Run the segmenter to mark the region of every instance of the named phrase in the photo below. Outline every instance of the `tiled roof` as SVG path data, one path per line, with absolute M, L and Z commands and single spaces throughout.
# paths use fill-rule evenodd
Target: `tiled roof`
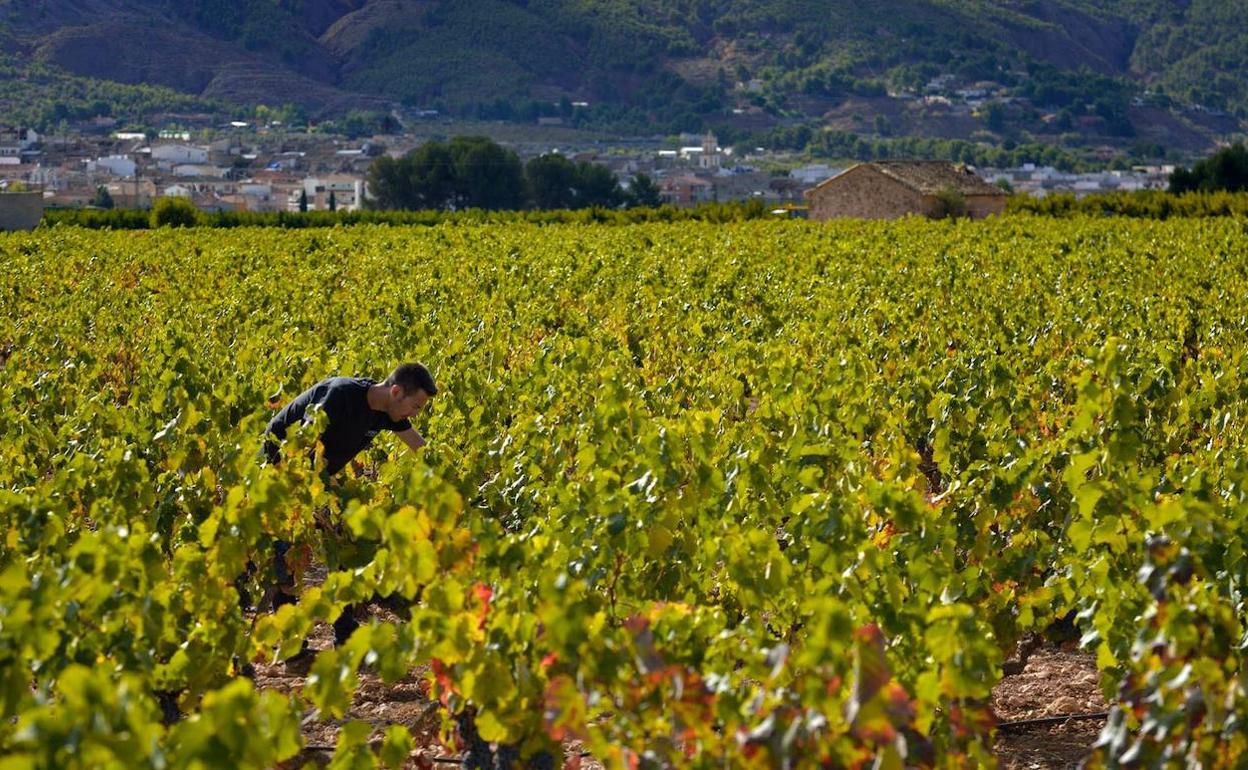
M 1005 195 L 1004 191 L 995 185 L 989 183 L 965 167 L 942 161 L 898 161 L 876 161 L 860 165 L 865 165 L 923 194 L 935 194 L 951 188 L 965 195 Z M 822 183 L 820 187 L 833 181 L 859 167 L 854 167 Z

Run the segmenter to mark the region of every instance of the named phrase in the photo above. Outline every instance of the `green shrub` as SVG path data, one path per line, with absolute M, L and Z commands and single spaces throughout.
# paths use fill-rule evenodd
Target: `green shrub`
M 199 222 L 199 212 L 189 200 L 181 197 L 165 197 L 157 200 L 151 211 L 151 226 L 154 228 L 166 226 L 171 227 L 193 227 Z
M 555 224 L 594 224 L 628 225 L 645 222 L 704 221 L 723 223 L 773 217 L 767 206 L 757 200 L 707 203 L 691 208 L 677 208 L 667 205 L 655 208 L 554 210 L 490 211 L 481 209 L 388 211 L 374 210 L 287 212 L 256 212 L 242 211 L 196 212 L 194 220 L 177 223 L 157 219 L 156 210 L 59 208 L 48 209 L 43 226 L 67 225 L 95 229 L 144 229 L 161 226 L 183 224 L 209 228 L 270 227 L 294 229 L 372 224 L 399 226 L 419 226 L 528 223 L 540 225 Z M 164 198 L 157 201 L 157 207 L 170 200 L 186 200 Z
M 965 196 L 959 191 L 951 187 L 947 187 L 936 193 L 934 203 L 929 215 L 932 219 L 961 218 L 967 216 L 968 212 Z

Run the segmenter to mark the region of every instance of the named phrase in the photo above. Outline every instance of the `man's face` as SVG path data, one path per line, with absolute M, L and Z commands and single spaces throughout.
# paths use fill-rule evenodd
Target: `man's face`
M 407 419 L 420 412 L 429 400 L 429 396 L 422 388 L 406 394 L 401 386 L 395 384 L 390 387 L 391 401 L 387 411 L 390 418 L 397 421 Z

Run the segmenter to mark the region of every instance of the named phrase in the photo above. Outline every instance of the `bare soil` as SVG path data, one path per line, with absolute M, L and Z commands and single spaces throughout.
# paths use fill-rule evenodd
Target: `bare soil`
M 343 719 L 322 720 L 317 709 L 309 709 L 304 715 L 302 726 L 305 749 L 301 754 L 283 765 L 283 770 L 303 767 L 306 763 L 327 764 L 333 752 L 339 730 L 348 721 L 365 721 L 375 726 L 369 740 L 381 740 L 386 727 L 399 723 L 407 728 L 418 748 L 409 765 L 413 768 L 428 767 L 438 757 L 453 757 L 457 752 L 440 744 L 438 736 L 441 717 L 439 703 L 428 698 L 428 686 L 423 669 L 414 670 L 393 685 L 387 685 L 372 671 L 365 669 L 360 672 L 360 683 L 352 706 Z M 280 663 L 256 665 L 255 683 L 258 689 L 272 689 L 285 694 L 302 690 L 306 679 L 306 671 L 290 668 Z M 330 626 L 320 623 L 309 638 L 309 647 L 318 651 L 333 646 L 333 632 Z M 373 613 L 379 616 L 387 615 L 384 609 L 372 607 Z
M 1108 707 L 1099 689 L 1099 676 L 1093 655 L 1057 648 L 1043 648 L 1032 655 L 1021 673 L 1005 677 L 993 691 L 992 706 L 1000 722 L 1106 711 Z M 1077 768 L 1086 759 L 1104 723 L 1103 719 L 1092 719 L 1034 726 L 999 732 L 996 747 L 996 753 L 1002 770 L 1055 770 L 1061 768 Z
M 440 742 L 441 705 L 429 699 L 424 670 L 415 670 L 393 685 L 386 685 L 371 670 L 362 671 L 354 703 L 343 720 L 321 720 L 315 709 L 309 709 L 303 719 L 304 752 L 282 766 L 282 770 L 328 764 L 341 726 L 348 720 L 361 720 L 375 725 L 370 739 L 380 740 L 386 727 L 402 723 L 411 733 L 417 748 L 406 768 L 451 768 L 460 751 Z M 1099 677 L 1092 654 L 1049 646 L 1032 654 L 1022 672 L 1004 678 L 994 690 L 991 705 L 1000 722 L 1099 712 L 1108 708 L 1099 690 Z M 1054 770 L 1079 767 L 1087 757 L 1104 723 L 1096 719 L 1004 729 L 997 734 L 996 753 L 1002 770 Z M 280 663 L 256 665 L 256 687 L 292 694 L 304 686 L 305 675 Z M 309 645 L 317 651 L 332 646 L 332 628 L 321 623 L 309 638 Z M 582 753 L 579 744 L 565 745 L 566 759 L 574 760 Z M 595 770 L 602 765 L 588 757 L 579 760 L 580 770 Z M 372 605 L 371 614 L 392 621 L 396 619 L 384 608 Z

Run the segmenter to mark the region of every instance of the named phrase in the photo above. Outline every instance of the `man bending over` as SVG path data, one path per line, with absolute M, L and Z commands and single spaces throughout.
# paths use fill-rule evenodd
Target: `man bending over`
M 269 462 L 276 464 L 280 461 L 280 442 L 285 439 L 289 428 L 297 423 L 311 421 L 310 409 L 325 411 L 328 421 L 319 439 L 323 452 L 326 475 L 336 475 L 360 452 L 369 447 L 377 434 L 383 430 L 393 431 L 414 452 L 426 443 L 421 434 L 414 429 L 409 419 L 421 411 L 438 390 L 428 369 L 420 363 L 402 363 L 381 384 L 367 378 L 333 377 L 322 380 L 296 397 L 273 417 L 267 426 L 264 450 Z M 273 602 L 274 609 L 294 601 L 294 582 L 284 558 L 291 544 L 279 540 L 275 545 L 275 568 L 277 584 Z M 344 643 L 358 625 L 351 611 L 345 611 L 334 626 L 336 644 Z

